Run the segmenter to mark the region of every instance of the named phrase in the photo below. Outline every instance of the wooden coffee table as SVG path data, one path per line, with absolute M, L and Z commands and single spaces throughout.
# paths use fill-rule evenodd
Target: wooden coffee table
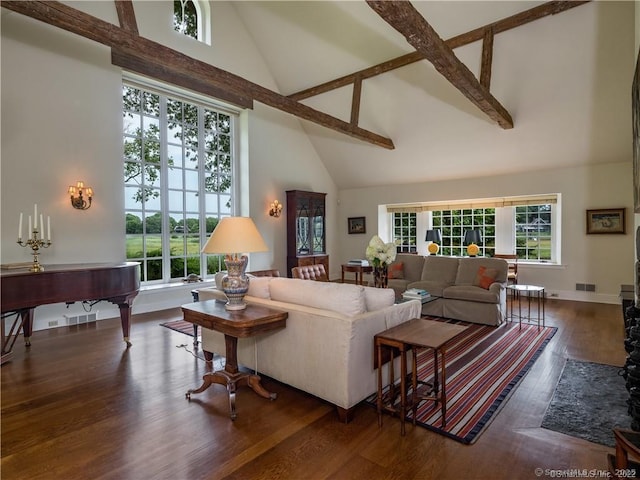
M 269 392 L 261 385 L 259 375 L 239 371 L 237 359 L 237 348 L 238 338 L 250 337 L 285 327 L 288 313 L 283 311 L 255 305 L 248 305 L 245 310 L 229 311 L 225 309 L 224 303 L 213 300 L 191 303 L 182 306 L 184 320 L 200 326 L 223 333 L 225 338 L 226 360 L 225 369 L 206 373 L 203 377 L 203 384 L 199 388 L 188 390 L 185 397 L 190 400 L 192 394 L 201 393 L 214 383 L 226 386 L 229 396 L 231 420 L 235 420 L 237 416 L 235 408 L 235 394 L 238 386 L 247 385 L 262 397 L 272 400 L 276 398 L 278 394 Z
M 413 408 L 413 424 L 415 425 L 416 412 L 419 403 L 425 400 L 431 400 L 441 403 L 442 421 L 442 428 L 446 427 L 446 344 L 469 327 L 425 319 L 416 318 L 375 335 L 374 340 L 377 355 L 378 379 L 377 409 L 379 426 L 382 426 L 382 410 L 399 415 L 401 420 L 401 435 L 405 435 L 405 421 L 408 408 Z M 395 407 L 396 391 L 393 361 L 389 361 L 389 391 L 387 396 L 383 398 L 382 364 L 384 360 L 383 347 L 399 350 L 401 358 L 400 399 L 400 408 Z M 434 359 L 433 383 L 429 385 L 430 389 L 424 393 L 419 392 L 419 383 L 417 377 L 417 351 L 421 348 L 433 349 Z M 406 354 L 408 350 L 413 350 L 412 373 L 412 393 L 411 400 L 407 401 L 407 387 L 406 383 L 407 371 Z M 439 366 L 439 353 L 441 358 L 441 369 Z

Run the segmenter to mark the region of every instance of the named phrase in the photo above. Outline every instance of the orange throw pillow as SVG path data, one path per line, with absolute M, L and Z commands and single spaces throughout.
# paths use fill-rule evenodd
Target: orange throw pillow
M 388 279 L 404 279 L 404 275 L 403 262 L 396 262 L 398 263 L 393 263 L 389 265 L 387 275 L 388 273 Z
M 496 269 L 491 269 L 481 266 L 479 269 L 473 284 L 474 285 L 488 290 L 491 284 L 494 283 L 498 272 Z

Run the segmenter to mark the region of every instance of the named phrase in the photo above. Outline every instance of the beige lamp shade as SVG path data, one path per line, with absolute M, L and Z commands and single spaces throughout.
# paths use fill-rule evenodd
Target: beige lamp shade
M 218 224 L 202 249 L 202 253 L 217 254 L 233 254 L 268 251 L 268 248 L 256 227 L 252 219 L 248 217 L 224 217 Z

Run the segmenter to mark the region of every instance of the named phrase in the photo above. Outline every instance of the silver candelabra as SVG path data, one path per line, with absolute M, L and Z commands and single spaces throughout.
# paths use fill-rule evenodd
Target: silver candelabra
M 28 271 L 35 272 L 39 272 L 44 271 L 44 267 L 40 264 L 38 259 L 39 253 L 40 248 L 48 248 L 52 243 L 50 239 L 45 240 L 41 234 L 39 239 L 38 237 L 39 231 L 36 227 L 32 231 L 31 238 L 24 241 L 20 237 L 17 242 L 20 246 L 25 247 L 29 246 L 32 250 L 33 262 Z

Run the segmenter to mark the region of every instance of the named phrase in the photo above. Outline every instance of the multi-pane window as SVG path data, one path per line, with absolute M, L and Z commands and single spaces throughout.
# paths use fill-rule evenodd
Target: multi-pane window
M 479 246 L 480 250 L 479 255 L 486 256 L 492 256 L 495 252 L 495 237 L 496 233 L 495 208 L 478 209 L 442 210 L 432 212 L 432 228 L 441 230 L 442 240 L 441 251 L 441 255 L 462 256 L 466 254 L 466 245 L 464 245 L 464 238 L 466 230 L 477 229 L 481 230 L 482 240 Z
M 548 261 L 552 260 L 552 225 L 551 204 L 545 204 L 543 205 L 528 205 L 515 207 L 515 226 L 516 252 L 519 259 Z
M 126 259 L 142 262 L 142 280 L 146 282 L 172 282 L 192 274 L 203 276 L 217 272 L 220 268 L 221 258 L 217 256 L 205 256 L 199 252 L 221 217 L 232 215 L 234 198 L 233 187 L 233 137 L 234 117 L 229 113 L 175 96 L 167 96 L 128 85 L 123 85 L 124 186 L 125 194 L 126 242 Z
M 197 40 L 199 39 L 198 34 L 198 13 L 195 5 L 192 0 L 174 0 L 174 13 L 173 20 L 174 30 Z
M 417 249 L 417 217 L 416 213 L 410 212 L 397 212 L 393 214 L 393 237 L 396 243 L 398 252 L 407 252 L 416 253 Z

